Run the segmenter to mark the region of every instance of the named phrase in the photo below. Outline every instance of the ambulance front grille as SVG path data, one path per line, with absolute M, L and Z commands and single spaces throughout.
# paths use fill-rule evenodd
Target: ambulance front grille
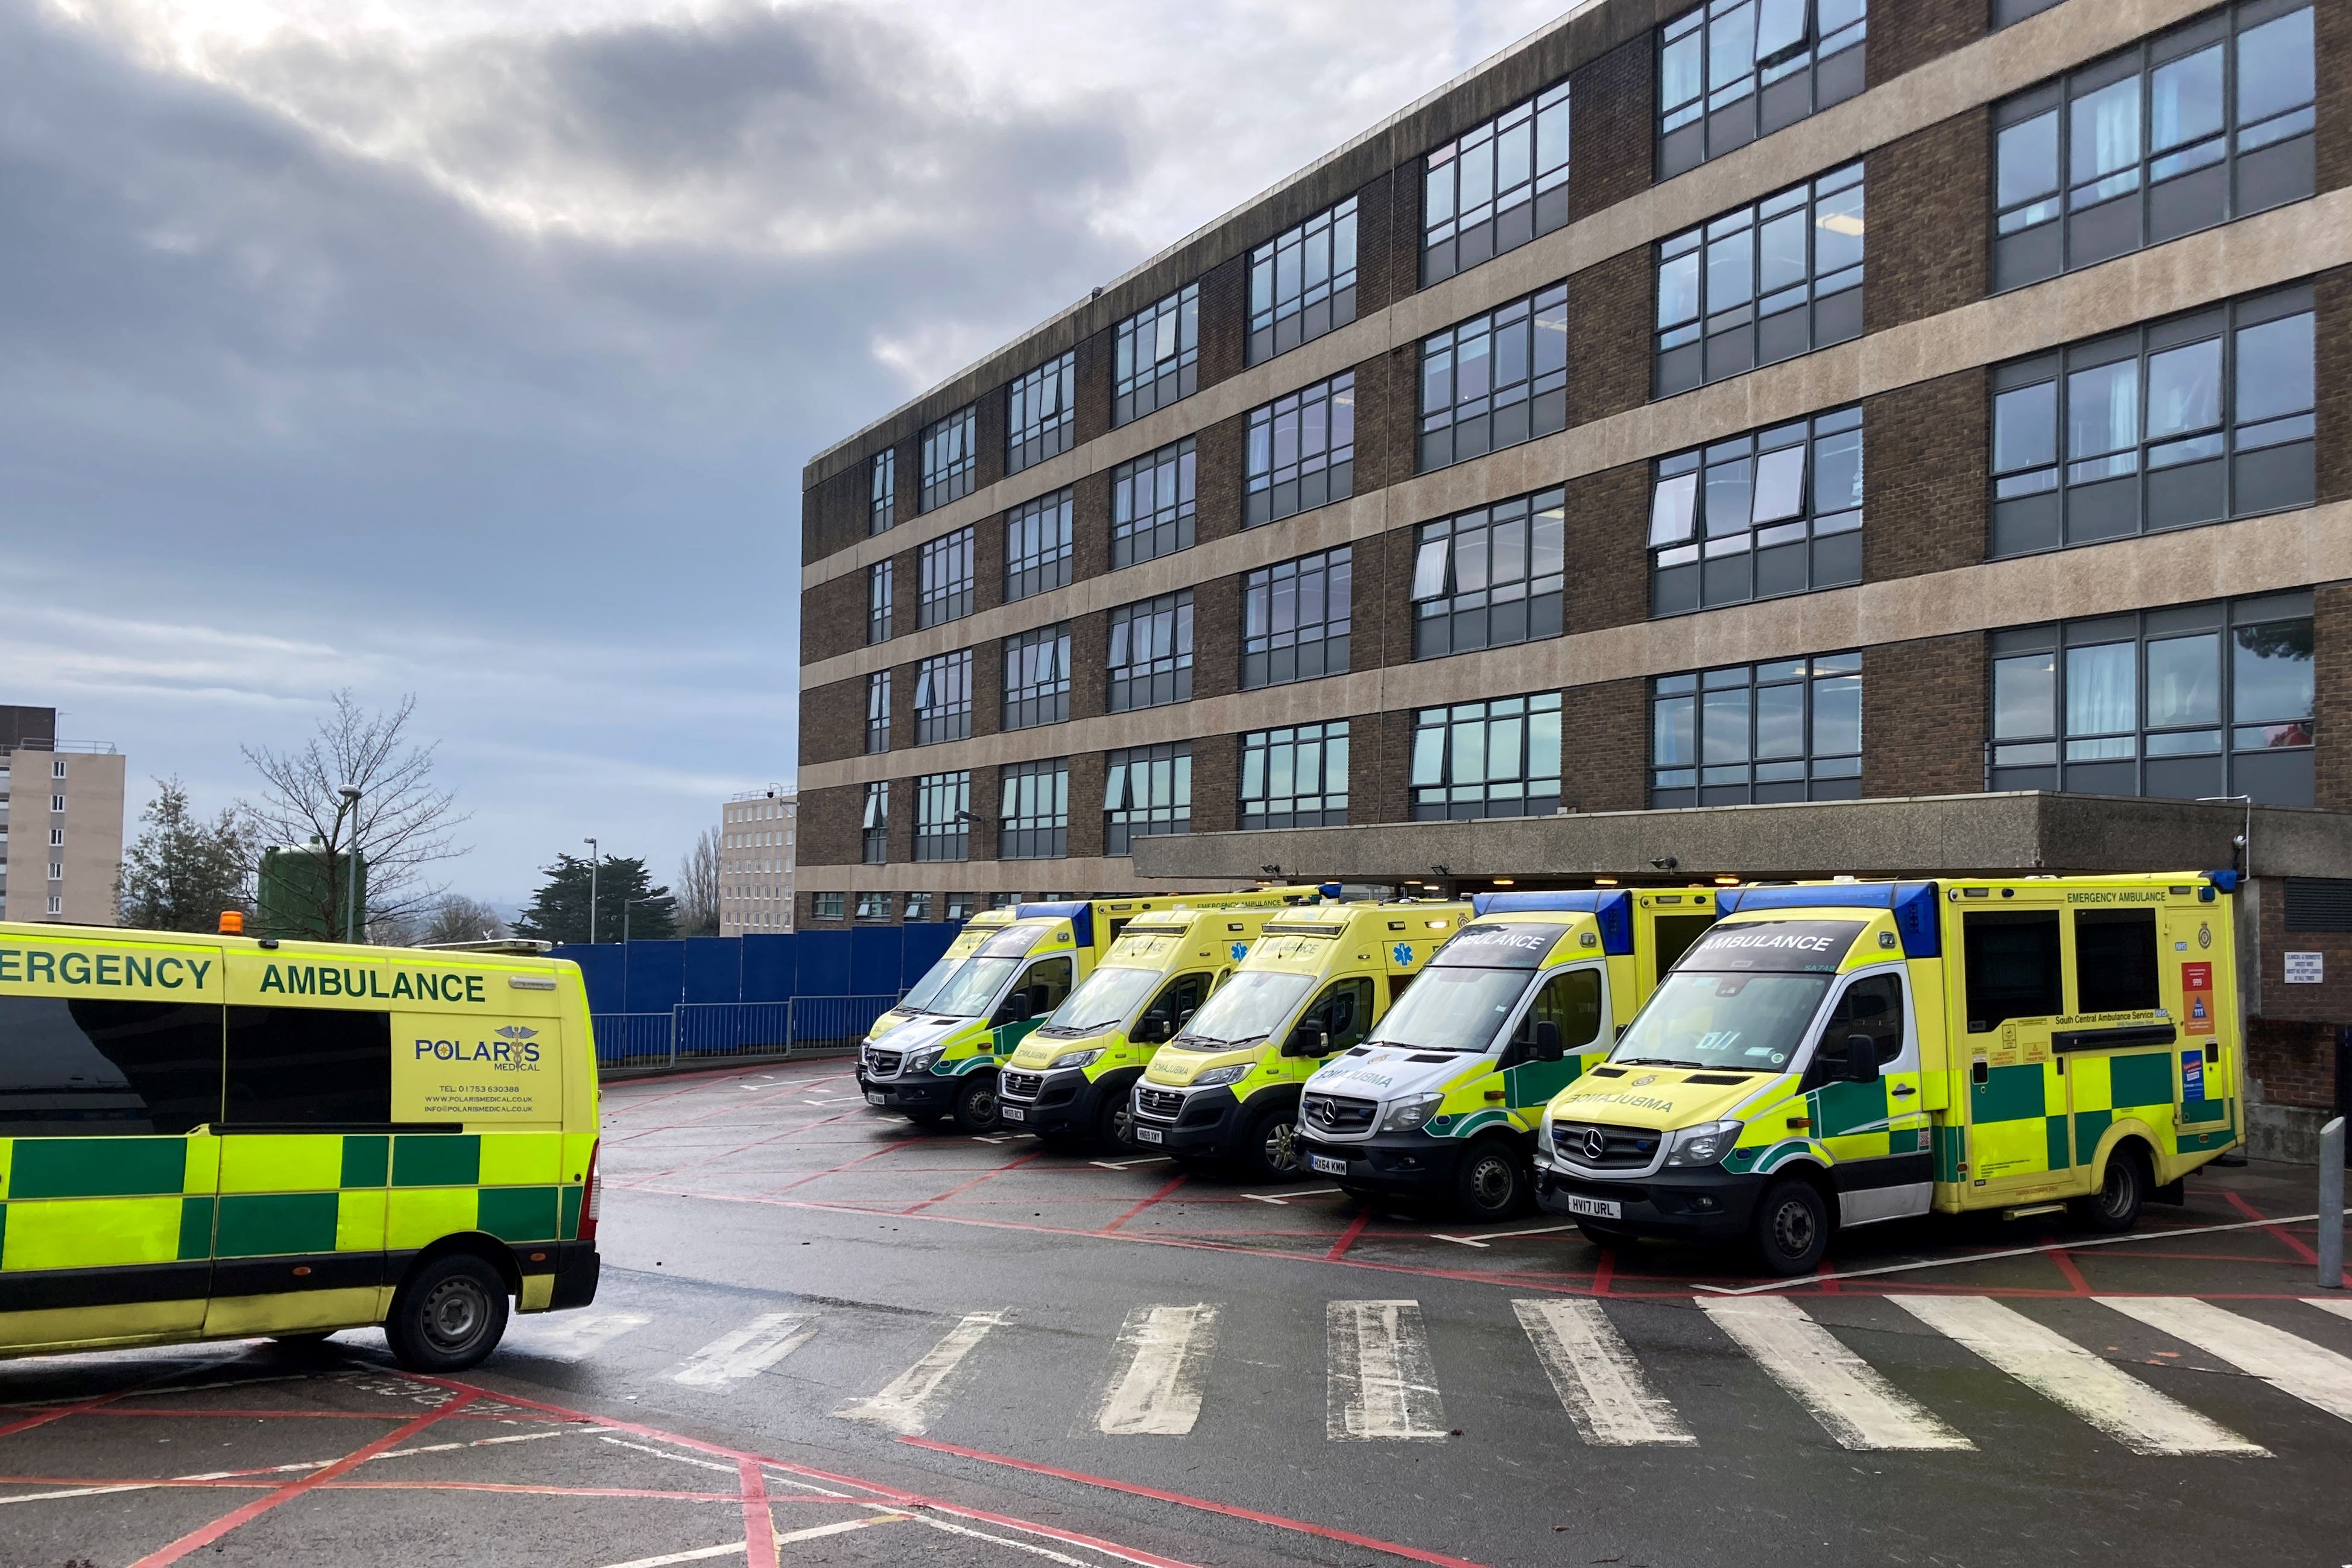
M 1377 1110 L 1376 1102 L 1325 1094 L 1314 1094 L 1304 1097 L 1303 1116 L 1307 1124 L 1319 1131 L 1340 1132 L 1363 1131 L 1370 1127 Z
M 1164 1121 L 1173 1121 L 1181 1110 L 1186 1097 L 1179 1091 L 1143 1088 L 1138 1090 L 1138 1110 L 1144 1115 Z
M 869 1076 L 877 1078 L 894 1078 L 899 1074 L 904 1057 L 903 1051 L 869 1049 L 866 1054 L 866 1064 Z
M 1045 1079 L 1042 1074 L 1006 1071 L 1000 1074 L 999 1091 L 1001 1098 L 1021 1101 L 1034 1100 L 1042 1087 Z
M 1652 1130 L 1560 1121 L 1552 1122 L 1553 1142 L 1560 1155 L 1587 1169 L 1646 1169 L 1654 1162 L 1662 1134 Z

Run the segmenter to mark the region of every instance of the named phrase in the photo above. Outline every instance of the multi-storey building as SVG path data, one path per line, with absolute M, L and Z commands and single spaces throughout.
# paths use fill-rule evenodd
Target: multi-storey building
M 0 919 L 110 926 L 119 923 L 117 887 L 123 850 L 126 759 L 110 744 L 58 741 L 55 709 L 0 705 Z
M 2261 1037 L 2294 1057 L 2351 1010 L 2352 620 L 2352 5 L 2305 0 L 1597 0 L 1565 16 L 809 462 L 803 479 L 803 915 L 822 919 L 903 892 L 1229 882 L 1265 872 L 1422 885 L 1864 872 L 2247 864 Z M 2326 953 L 2325 982 L 2286 984 L 2286 952 Z
M 794 926 L 794 866 L 796 855 L 797 797 L 792 791 L 773 787 L 742 793 L 723 803 L 719 875 L 720 935 L 791 931 Z

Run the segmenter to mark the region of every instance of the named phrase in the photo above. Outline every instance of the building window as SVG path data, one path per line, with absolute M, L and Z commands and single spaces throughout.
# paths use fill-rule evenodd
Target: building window
M 917 784 L 916 860 L 920 861 L 960 861 L 968 858 L 967 818 L 970 815 L 970 773 L 968 770 L 919 777 Z
M 971 734 L 972 653 L 969 648 L 925 659 L 919 666 L 914 699 L 917 745 L 923 745 L 967 739 Z
M 1554 489 L 1420 526 L 1413 577 L 1414 658 L 1426 658 L 1559 636 L 1563 630 L 1564 546 L 1564 490 Z
M 1423 340 L 1418 468 L 1424 472 L 1562 430 L 1566 425 L 1567 308 L 1563 283 Z
M 1248 359 L 1255 365 L 1354 321 L 1357 273 L 1357 200 L 1352 196 L 1251 252 L 1251 312 Z
M 47 898 L 47 914 L 53 916 L 62 915 L 62 903 L 61 895 L 52 894 Z
M 52 761 L 52 777 L 56 779 L 65 779 L 68 775 L 68 762 L 62 758 L 57 758 Z
M 1066 854 L 1068 804 L 1068 766 L 1066 759 L 1008 765 L 1001 774 L 999 858 L 1006 860 L 1061 858 Z
M 1656 466 L 1649 538 L 1653 557 L 1653 614 L 1661 616 L 1861 582 L 1862 574 L 1863 468 L 1862 410 L 1853 407 L 1664 458 Z
M 845 894 L 840 892 L 818 892 L 812 895 L 812 919 L 841 921 L 845 917 Z
M 895 525 L 896 452 L 893 448 L 877 454 L 870 462 L 869 535 L 886 531 Z
M 866 784 L 862 822 L 862 843 L 864 862 L 870 864 L 884 864 L 888 860 L 889 790 L 888 782 L 877 782 Z
M 2218 602 L 2000 632 L 1992 637 L 1992 739 L 1989 787 L 2185 798 L 2245 794 L 2263 805 L 2314 805 L 2314 630 L 2308 590 L 2224 604 Z
M 1347 498 L 1352 493 L 1354 417 L 1354 375 L 1350 371 L 1255 409 L 1249 415 L 1244 526 L 1256 526 Z
M 1187 700 L 1192 696 L 1193 612 L 1192 593 L 1189 589 L 1114 610 L 1110 616 L 1108 647 L 1108 711 L 1117 712 Z
M 887 892 L 861 892 L 856 895 L 855 918 L 862 921 L 887 921 L 892 919 L 893 896 Z
M 1003 647 L 1003 730 L 1013 731 L 1061 722 L 1067 720 L 1071 673 L 1070 629 L 1067 622 L 1008 637 Z
M 1658 175 L 1666 180 L 1859 93 L 1864 89 L 1867 0 L 1711 0 L 1664 25 L 1660 33 Z
M 1659 248 L 1656 393 L 1662 398 L 1861 335 L 1864 246 L 1864 167 L 1859 162 L 1664 241 Z
M 1251 572 L 1245 580 L 1242 686 L 1246 689 L 1345 673 L 1350 665 L 1352 548 L 1344 546 Z
M 1073 491 L 1067 489 L 1017 507 L 1006 515 L 1006 602 L 1012 602 L 1066 585 L 1071 579 Z
M 60 827 L 53 827 L 50 831 L 49 844 L 54 847 L 62 847 L 64 841 L 64 830 Z
M 974 578 L 974 530 L 967 527 L 923 545 L 919 552 L 919 627 L 929 627 L 971 613 Z
M 1425 155 L 1423 233 L 1423 284 L 1434 284 L 1564 226 L 1567 220 L 1570 138 L 1570 88 L 1565 80 Z
M 2315 495 L 2315 334 L 2311 289 L 2303 285 L 2142 327 L 1995 370 L 1991 554 L 2009 555 L 2311 504 Z
M 55 881 L 61 880 L 63 876 L 63 867 L 60 862 L 51 861 L 48 865 L 48 880 Z
M 1116 467 L 1112 481 L 1112 564 L 1116 570 L 1189 548 L 1194 542 L 1195 492 L 1195 454 L 1193 439 L 1187 438 L 1148 456 Z
M 910 922 L 927 922 L 933 919 L 934 895 L 929 891 L 907 892 L 904 900 L 905 920 Z
M 865 749 L 869 753 L 887 752 L 890 744 L 891 707 L 891 672 L 886 670 L 869 674 L 867 685 L 866 721 Z
M 51 810 L 55 813 L 61 813 L 67 810 L 67 797 L 62 795 L 53 795 Z
M 1993 25 L 1996 29 L 2007 27 L 2062 3 L 2063 0 L 1994 0 Z
M 1349 723 L 1345 721 L 1247 733 L 1243 736 L 1239 814 L 1244 829 L 1347 825 L 1348 817 Z
M 894 592 L 894 562 L 885 560 L 868 568 L 868 613 L 866 626 L 866 641 L 869 646 L 885 642 L 892 637 L 892 616 Z
M 1122 426 L 1191 395 L 1197 389 L 1199 287 L 1194 283 L 1120 322 L 1117 330 L 1113 426 Z
M 1075 352 L 1035 369 L 1008 388 L 1007 447 L 1006 473 L 1016 473 L 1068 449 L 1073 445 L 1075 427 Z
M 1997 113 L 1995 288 L 2018 287 L 2313 195 L 2315 188 L 2314 7 L 2291 0 L 2253 0 L 2179 28 L 1999 106 Z
M 1177 743 L 1129 749 L 1109 752 L 1104 801 L 1107 855 L 1129 855 L 1134 837 L 1189 832 L 1192 763 L 1189 743 Z
M 1413 821 L 1549 815 L 1559 810 L 1561 784 L 1560 695 L 1555 692 L 1422 710 L 1416 713 L 1411 775 Z
M 966 893 L 950 893 L 945 900 L 945 920 L 954 922 L 968 921 L 975 911 L 976 900 L 973 895 Z
M 1654 808 L 1758 803 L 1859 798 L 1861 787 L 1862 679 L 1860 653 L 1845 653 L 1657 678 L 1653 683 L 1651 805 Z
M 930 511 L 971 492 L 974 481 L 976 452 L 976 412 L 968 406 L 926 427 L 921 437 L 922 510 Z

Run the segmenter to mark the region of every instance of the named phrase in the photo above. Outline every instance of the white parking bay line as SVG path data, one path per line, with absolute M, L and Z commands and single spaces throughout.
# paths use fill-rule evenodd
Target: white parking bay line
M 1431 1440 L 1448 1436 L 1429 1341 L 1417 1301 L 1409 1300 L 1333 1300 L 1327 1303 L 1328 1403 L 1327 1438 L 1337 1441 Z
M 1682 1423 L 1670 1403 L 1653 1390 L 1634 1356 L 1597 1300 L 1520 1298 L 1512 1303 L 1561 1403 L 1586 1443 L 1597 1446 L 1696 1445 L 1696 1439 Z
M 1895 1387 L 1796 1304 L 1782 1297 L 1696 1299 L 1703 1310 L 1847 1449 L 1972 1450 L 1976 1446 Z
M 2199 1348 L 2285 1393 L 2340 1418 L 2352 1422 L 2352 1360 L 2284 1331 L 2192 1298 L 2097 1298 L 2105 1305 Z
M 803 1344 L 814 1332 L 814 1321 L 806 1313 L 765 1313 L 698 1350 L 675 1376 L 674 1382 L 689 1386 L 718 1387 L 760 1374 Z
M 1896 1297 L 1898 1305 L 2003 1372 L 2143 1456 L 2225 1455 L 2268 1458 L 2268 1450 L 2174 1400 L 2097 1354 L 1990 1297 Z
M 1576 1228 L 1573 1223 L 1474 1237 L 1431 1233 L 1429 1237 L 1474 1247 L 1485 1248 L 1496 1241 L 1553 1234 Z
M 945 1394 L 950 1377 L 992 1329 L 1010 1320 L 1010 1310 L 969 1313 L 936 1346 L 873 1396 L 844 1404 L 834 1412 L 837 1417 L 869 1422 L 902 1435 L 922 1436 Z
M 1280 1195 L 1271 1194 L 1245 1194 L 1240 1195 L 1247 1199 L 1277 1205 L 1286 1205 L 1294 1199 L 1313 1196 L 1339 1194 L 1343 1190 L 1337 1187 L 1320 1189 L 1309 1189 L 1287 1192 Z
M 1204 1304 L 1141 1306 L 1128 1312 L 1111 1358 L 1113 1370 L 1097 1400 L 1092 1426 L 1104 1435 L 1187 1436 L 1198 1420 L 1206 1377 L 1213 1356 L 1222 1306 Z
M 545 1359 L 570 1362 L 579 1361 L 614 1339 L 651 1321 L 647 1316 L 624 1312 L 575 1314 L 550 1322 L 529 1324 L 522 1333 L 511 1337 L 509 1342 L 520 1352 Z
M 1101 1168 L 1112 1170 L 1123 1170 L 1144 1164 L 1167 1162 L 1171 1157 L 1163 1155 L 1129 1158 L 1115 1161 L 1090 1161 L 1090 1164 Z

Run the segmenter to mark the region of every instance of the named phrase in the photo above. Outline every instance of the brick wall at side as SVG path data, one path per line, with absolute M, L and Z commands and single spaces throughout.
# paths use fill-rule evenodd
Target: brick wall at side
M 2352 809 L 2352 581 L 2319 584 L 2315 591 L 2315 728 L 2316 782 L 2315 804 L 2324 808 Z
M 1413 476 L 1416 416 L 1414 402 L 1417 348 L 1405 344 L 1355 366 L 1355 453 L 1352 482 L 1354 493 L 1368 494 L 1402 482 Z
M 799 760 L 803 766 L 841 761 L 863 754 L 865 748 L 865 717 L 866 678 L 859 676 L 821 686 L 802 693 Z
M 1898 5 L 1872 8 L 1866 74 L 1872 86 L 1879 86 L 1984 36 L 1990 26 L 1988 0 L 1904 0 Z
M 815 562 L 850 546 L 866 535 L 870 478 L 868 464 L 861 462 L 812 489 L 803 491 L 803 563 Z
M 866 645 L 867 582 L 865 572 L 848 572 L 807 590 L 802 596 L 802 662 L 805 666 L 856 650 Z
M 1870 398 L 1864 407 L 1864 577 L 1876 582 L 1970 566 L 1984 560 L 1987 537 L 1989 406 L 1985 372 L 1970 370 Z
M 1238 689 L 1241 660 L 1241 618 L 1243 579 L 1238 575 L 1228 575 L 1198 584 L 1193 589 L 1193 695 L 1197 700 L 1229 695 Z
M 1642 406 L 1649 401 L 1654 380 L 1652 328 L 1654 279 L 1651 248 L 1645 246 L 1611 258 L 1570 278 L 1568 290 L 1570 333 L 1569 423 L 1571 427 Z
M 1247 318 L 1247 258 L 1245 254 L 1231 258 L 1207 271 L 1199 280 L 1199 353 L 1197 385 L 1203 390 L 1241 372 L 1246 365 Z
M 1069 761 L 1070 784 L 1067 855 L 1074 858 L 1095 858 L 1104 854 L 1105 826 L 1102 804 L 1108 764 L 1102 752 L 1087 752 L 1072 756 Z
M 2352 268 L 2340 268 L 2320 275 L 2315 285 L 2315 359 L 2316 406 L 2316 498 L 2322 502 L 2352 499 Z
M 2261 1016 L 2275 1024 L 2352 1025 L 2352 931 L 2290 931 L 2286 929 L 2284 887 L 2280 879 L 2264 878 L 2257 887 Z M 2285 955 L 2290 952 L 2321 953 L 2323 979 L 2320 984 L 2285 984 Z
M 2315 9 L 2316 68 L 2316 189 L 2325 192 L 2352 184 L 2352 6 L 2321 1 Z
M 836 866 L 855 864 L 862 860 L 862 818 L 864 794 L 863 785 L 851 784 L 801 793 L 795 826 L 797 831 L 796 859 L 799 866 Z
M 1077 344 L 1073 393 L 1076 412 L 1075 442 L 1081 445 L 1097 438 L 1108 431 L 1113 401 L 1116 357 L 1116 336 L 1114 329 L 1107 328 L 1088 335 Z
M 1003 731 L 1003 646 L 1001 640 L 992 639 L 973 645 L 971 689 L 971 735 L 975 738 L 995 735 Z
M 1100 717 L 1107 711 L 1108 612 L 1095 612 L 1072 617 L 1070 622 L 1072 674 L 1069 713 L 1073 721 Z
M 1407 664 L 1413 661 L 1413 610 L 1410 595 L 1417 529 L 1409 525 L 1389 529 L 1378 535 L 1355 542 L 1351 554 L 1350 668 L 1360 669 Z
M 1591 61 L 1570 75 L 1572 173 L 1570 193 L 1570 219 L 1579 220 L 1648 189 L 1655 163 L 1654 53 L 1652 37 L 1644 35 Z
M 2334 1025 L 2261 1016 L 2249 1019 L 2246 1039 L 2246 1067 L 2249 1076 L 2261 1086 L 2263 1100 L 2270 1103 L 2327 1110 L 2335 1104 Z
M 1983 789 L 1982 743 L 1986 733 L 1985 634 L 1975 632 L 1865 648 L 1863 657 L 1863 794 L 1870 798 L 1974 793 Z
M 1402 710 L 1375 714 L 1352 721 L 1350 735 L 1349 822 L 1354 825 L 1404 822 L 1412 820 L 1410 777 L 1413 715 Z
M 1192 741 L 1191 830 L 1195 833 L 1231 831 L 1237 826 L 1239 738 L 1232 734 L 1196 737 Z
M 1865 331 L 1874 333 L 1960 308 L 1983 297 L 1989 286 L 1989 247 L 1973 237 L 1987 233 L 1990 161 L 1990 110 L 1980 108 L 1953 117 L 1869 154 L 1865 171 L 1868 223 L 1864 298 Z
M 1639 810 L 1647 807 L 1648 745 L 1648 681 L 1634 679 L 1569 688 L 1564 693 L 1562 718 L 1563 753 L 1562 805 L 1570 809 L 1587 813 Z
M 1566 628 L 1572 634 L 1637 623 L 1648 617 L 1649 603 L 1646 531 L 1650 501 L 1650 464 L 1638 462 L 1581 478 L 1568 485 L 1566 507 Z
M 1357 190 L 1357 264 L 1356 314 L 1359 320 L 1369 316 L 1412 292 L 1417 285 L 1417 252 L 1395 243 L 1399 230 L 1395 210 L 1403 196 L 1405 207 L 1417 207 L 1417 192 L 1408 172 L 1390 171 L 1374 176 Z M 1406 213 L 1406 230 L 1412 226 L 1412 212 Z
M 1110 570 L 1111 477 L 1108 470 L 1099 470 L 1081 478 L 1072 487 L 1072 581 L 1081 581 L 1102 575 Z
M 1195 541 L 1203 543 L 1237 533 L 1242 525 L 1245 476 L 1247 415 L 1244 414 L 1223 420 L 1201 432 L 1195 439 Z

